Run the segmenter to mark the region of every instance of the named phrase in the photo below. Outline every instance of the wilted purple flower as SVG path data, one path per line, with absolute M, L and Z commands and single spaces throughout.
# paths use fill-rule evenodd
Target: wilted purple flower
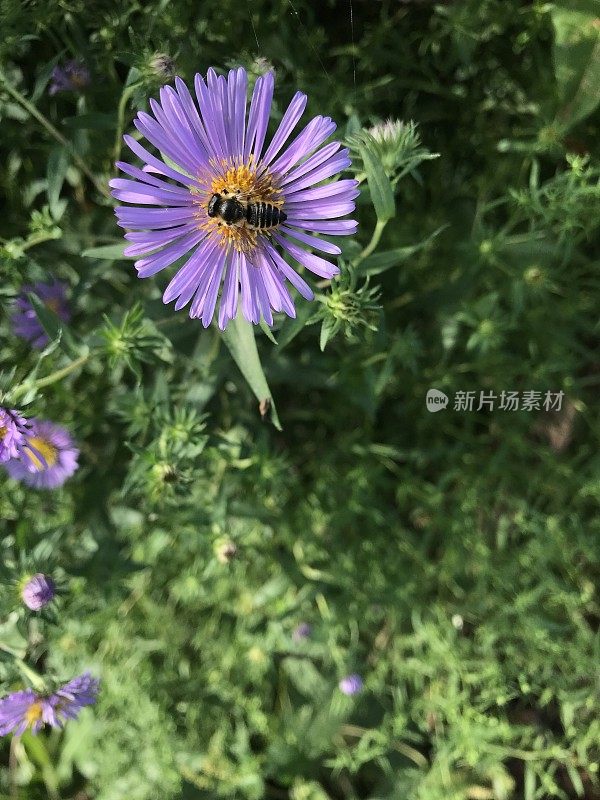
M 65 720 L 76 718 L 81 708 L 95 703 L 99 687 L 99 681 L 87 672 L 72 680 L 50 695 L 40 694 L 31 689 L 15 692 L 0 700 L 0 735 L 6 735 L 11 732 L 19 735 L 29 728 L 35 735 L 45 723 L 62 729 Z
M 67 430 L 51 422 L 32 418 L 18 457 L 6 462 L 5 466 L 10 476 L 35 488 L 50 489 L 59 487 L 76 471 L 79 452 Z
M 39 282 L 33 285 L 26 285 L 22 287 L 21 292 L 15 303 L 15 310 L 11 318 L 13 330 L 16 335 L 28 341 L 36 348 L 43 348 L 49 340 L 40 323 L 28 297 L 28 293 L 34 293 L 51 310 L 55 312 L 62 321 L 67 322 L 70 318 L 70 311 L 65 297 L 66 287 L 62 282 L 55 282 L 50 284 Z
M 83 62 L 76 60 L 69 60 L 62 66 L 55 66 L 52 72 L 49 93 L 52 96 L 61 91 L 80 91 L 89 85 L 90 81 L 90 74 L 88 69 Z
M 19 456 L 19 449 L 24 440 L 24 435 L 26 428 L 26 420 L 15 411 L 0 407 L 0 463 L 4 463 Z
M 341 679 L 338 685 L 341 692 L 346 695 L 351 696 L 360 692 L 363 687 L 363 681 L 360 675 L 353 673 Z
M 55 593 L 55 584 L 51 577 L 47 576 L 42 573 L 37 573 L 29 578 L 24 584 L 22 589 L 21 596 L 24 603 L 29 609 L 36 611 L 40 610 L 53 600 Z
M 249 322 L 258 323 L 262 317 L 270 326 L 274 309 L 295 317 L 295 308 L 286 284 L 287 280 L 305 299 L 313 299 L 312 289 L 282 257 L 276 245 L 317 276 L 329 279 L 340 272 L 336 265 L 306 250 L 303 246 L 337 256 L 339 247 L 313 234 L 346 235 L 356 232 L 355 221 L 337 219 L 353 211 L 358 189 L 355 179 L 319 185 L 349 166 L 348 150 L 341 150 L 339 141 L 320 147 L 337 127 L 329 117 L 317 116 L 285 147 L 305 108 L 308 97 L 298 91 L 290 103 L 268 148 L 264 148 L 274 87 L 272 72 L 256 80 L 247 116 L 247 72 L 241 68 L 230 71 L 226 80 L 210 68 L 206 82 L 198 73 L 195 77 L 196 104 L 182 79 L 160 89 L 160 103 L 150 100 L 153 115 L 140 111 L 134 124 L 162 156 L 153 155 L 131 136 L 123 137 L 131 150 L 145 163 L 144 170 L 120 161 L 116 165 L 135 180 L 115 179 L 110 182 L 115 198 L 138 207 L 117 207 L 118 224 L 129 231 L 125 237 L 133 243 L 124 254 L 139 257 L 135 264 L 140 278 L 152 276 L 186 255 L 188 259 L 179 269 L 162 295 L 165 303 L 175 300 L 176 311 L 191 303 L 189 314 L 207 327 L 212 320 L 222 284 L 218 323 L 223 330 L 236 315 L 240 294 L 242 314 Z
M 295 629 L 292 634 L 292 638 L 294 642 L 298 643 L 307 638 L 311 635 L 312 627 L 307 623 L 302 621 Z

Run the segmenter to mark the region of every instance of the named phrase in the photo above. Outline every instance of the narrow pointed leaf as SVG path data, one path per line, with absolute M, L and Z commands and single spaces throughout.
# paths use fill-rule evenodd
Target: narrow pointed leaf
M 233 358 L 256 397 L 261 404 L 268 402 L 270 409 L 270 415 L 272 423 L 278 430 L 282 430 L 275 406 L 260 360 L 256 344 L 253 325 L 246 320 L 240 311 L 237 317 L 229 323 L 222 335 L 223 339 Z
M 60 348 L 71 358 L 77 357 L 81 354 L 75 342 L 66 325 L 56 313 L 45 305 L 41 299 L 32 293 L 28 293 L 28 298 L 43 329 L 51 341 L 58 340 Z

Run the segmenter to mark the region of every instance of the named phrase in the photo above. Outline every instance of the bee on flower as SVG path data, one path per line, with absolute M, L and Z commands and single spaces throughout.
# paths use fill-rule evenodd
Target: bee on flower
M 307 104 L 306 94 L 296 92 L 269 145 L 265 145 L 275 83 L 272 71 L 257 78 L 247 111 L 248 75 L 243 68 L 231 70 L 226 78 L 209 69 L 206 81 L 198 73 L 194 80 L 195 100 L 183 80 L 175 78 L 175 88 L 167 85 L 160 90 L 160 101 L 150 100 L 151 115 L 140 111 L 133 124 L 161 156 L 155 155 L 130 135 L 123 138 L 130 149 L 143 163 L 143 168 L 120 161 L 116 166 L 129 177 L 111 180 L 113 197 L 130 205 L 116 208 L 117 220 L 131 244 L 124 253 L 137 258 L 135 265 L 140 278 L 151 277 L 186 256 L 163 295 L 164 303 L 175 301 L 176 311 L 189 305 L 189 315 L 207 327 L 213 318 L 219 298 L 218 323 L 221 330 L 237 315 L 239 303 L 244 317 L 251 322 L 273 324 L 273 311 L 296 316 L 290 285 L 308 301 L 314 297 L 309 284 L 282 258 L 282 251 L 319 278 L 331 279 L 340 272 L 336 264 L 305 248 L 337 257 L 341 248 L 322 237 L 354 234 L 357 222 L 341 218 L 353 211 L 358 182 L 349 179 L 323 183 L 349 167 L 348 151 L 338 141 L 323 145 L 337 127 L 329 117 L 316 116 L 289 142 Z

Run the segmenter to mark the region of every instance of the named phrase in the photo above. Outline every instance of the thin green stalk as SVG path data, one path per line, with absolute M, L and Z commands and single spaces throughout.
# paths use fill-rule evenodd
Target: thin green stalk
M 93 184 L 97 190 L 107 198 L 111 198 L 108 188 L 100 181 L 97 178 L 84 161 L 75 151 L 72 143 L 20 92 L 15 87 L 11 85 L 2 71 L 0 69 L 0 79 L 9 94 L 34 118 L 38 121 L 55 140 L 65 147 L 76 165 L 88 178 Z
M 71 362 L 63 368 L 58 370 L 43 378 L 33 381 L 27 381 L 17 386 L 11 393 L 12 400 L 15 404 L 19 397 L 32 389 L 40 389 L 52 384 L 60 380 L 84 365 L 92 354 L 92 350 Z
M 378 220 L 374 229 L 371 239 L 369 243 L 358 256 L 355 262 L 356 266 L 369 256 L 376 248 L 381 238 L 384 229 L 387 224 L 388 220 Z
M 90 352 L 81 356 L 63 368 L 52 373 L 44 378 L 34 381 L 33 386 L 37 389 L 47 386 L 65 377 L 86 363 L 92 353 Z
M 26 251 L 32 247 L 36 246 L 44 242 L 57 239 L 58 237 L 53 234 L 44 233 L 34 236 L 26 240 L 20 247 L 21 251 Z
M 118 108 L 117 126 L 116 133 L 115 142 L 113 150 L 113 163 L 119 160 L 121 148 L 121 139 L 123 134 L 126 106 L 129 99 L 135 90 L 140 85 L 140 81 L 125 88 L 122 93 Z

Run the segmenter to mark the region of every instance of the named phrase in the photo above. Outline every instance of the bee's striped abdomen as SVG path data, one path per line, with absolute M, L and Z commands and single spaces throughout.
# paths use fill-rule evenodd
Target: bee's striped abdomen
M 251 203 L 247 206 L 246 219 L 249 226 L 261 230 L 272 228 L 282 223 L 287 219 L 287 215 L 275 205 L 263 202 Z

